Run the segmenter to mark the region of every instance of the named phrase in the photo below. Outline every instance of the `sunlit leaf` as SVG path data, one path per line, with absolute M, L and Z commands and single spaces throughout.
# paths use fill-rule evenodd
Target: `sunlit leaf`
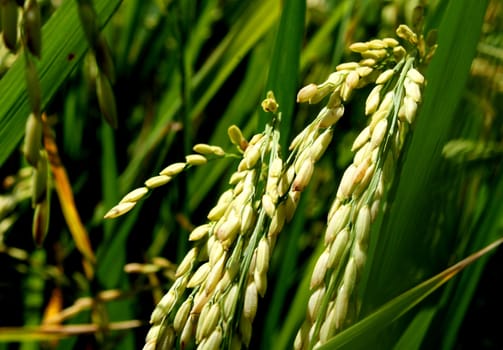
M 458 274 L 458 273 L 481 257 L 493 250 L 503 243 L 503 237 L 483 249 L 473 254 L 447 269 L 417 286 L 403 293 L 385 304 L 380 308 L 371 314 L 334 337 L 326 343 L 319 347 L 319 349 L 336 349 L 343 348 L 354 349 L 367 348 L 373 345 L 366 342 L 365 334 L 376 334 L 415 306 L 436 290 Z

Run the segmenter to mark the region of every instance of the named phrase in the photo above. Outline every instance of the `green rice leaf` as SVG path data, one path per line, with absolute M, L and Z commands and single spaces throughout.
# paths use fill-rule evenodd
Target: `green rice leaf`
M 51 17 L 43 27 L 42 38 L 44 45 L 41 59 L 37 66 L 42 94 L 42 110 L 46 106 L 62 84 L 81 60 L 88 47 L 78 17 L 76 3 L 72 1 L 64 1 L 61 6 Z M 0 166 L 18 144 L 23 135 L 25 123 L 30 111 L 27 90 L 24 82 L 25 68 L 24 58 L 20 55 L 14 64 L 0 81 Z M 99 20 L 102 26 L 106 24 L 121 2 L 120 0 L 113 0 L 109 1 L 98 1 L 95 5 Z
M 371 314 L 347 329 L 337 335 L 318 348 L 322 350 L 347 348 L 348 349 L 367 349 L 373 346 L 368 340 L 375 341 L 370 337 L 365 337 L 366 334 L 376 334 L 418 304 L 428 296 L 451 279 L 466 267 L 493 250 L 503 243 L 503 237 L 491 244 L 431 278 L 403 293 L 385 304 L 380 308 Z
M 268 81 L 266 87 L 266 91 L 273 91 L 282 113 L 281 128 L 281 145 L 284 150 L 289 142 L 290 128 L 292 123 L 295 98 L 298 87 L 298 77 L 300 62 L 300 55 L 302 40 L 304 32 L 304 27 L 306 7 L 305 1 L 300 0 L 286 1 L 281 13 L 281 17 L 269 70 Z M 262 112 L 258 129 L 261 130 L 269 120 L 270 116 L 266 112 Z

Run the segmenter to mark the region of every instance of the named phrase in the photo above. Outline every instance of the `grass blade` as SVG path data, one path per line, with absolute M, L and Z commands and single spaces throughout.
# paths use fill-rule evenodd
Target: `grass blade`
M 300 0 L 286 1 L 281 12 L 281 17 L 271 61 L 269 68 L 269 72 L 268 81 L 266 87 L 267 91 L 272 90 L 279 105 L 282 113 L 281 134 L 281 147 L 286 150 L 290 132 L 290 127 L 292 124 L 295 97 L 298 89 L 298 76 L 300 64 L 300 53 L 304 29 L 306 6 L 305 1 Z M 258 128 L 262 129 L 271 118 L 267 113 L 262 112 Z
M 75 242 L 76 247 L 83 255 L 85 259 L 83 263 L 87 276 L 93 276 L 93 265 L 95 262 L 95 256 L 89 238 L 87 231 L 82 222 L 79 213 L 77 209 L 73 192 L 66 170 L 59 156 L 56 142 L 53 136 L 53 131 L 44 123 L 44 140 L 45 148 L 50 155 L 50 161 L 51 171 L 53 175 L 56 190 L 65 220 Z
M 88 47 L 81 29 L 75 2 L 71 1 L 64 1 L 61 6 L 50 18 L 43 28 L 43 38 L 44 46 L 41 60 L 37 65 L 42 93 L 42 108 L 44 108 L 59 89 L 61 85 L 71 73 L 80 61 Z M 19 57 L 10 69 L 0 81 L 0 165 L 4 162 L 18 144 L 24 133 L 24 126 L 30 110 L 26 88 L 24 82 L 24 60 Z M 101 24 L 104 25 L 114 13 L 121 1 L 117 0 L 95 2 L 95 7 Z
M 483 249 L 471 255 L 449 268 L 400 295 L 384 305 L 375 312 L 366 317 L 351 327 L 337 335 L 319 348 L 320 350 L 337 349 L 344 347 L 350 349 L 368 348 L 373 346 L 365 341 L 365 334 L 375 334 L 400 317 L 423 300 L 432 293 L 451 279 L 466 267 L 493 250 L 503 243 L 503 237 Z

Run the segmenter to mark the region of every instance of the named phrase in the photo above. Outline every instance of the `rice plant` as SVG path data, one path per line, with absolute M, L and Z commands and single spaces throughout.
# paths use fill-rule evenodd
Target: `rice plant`
M 486 288 L 483 277 L 495 270 L 490 255 L 502 241 L 501 120 L 501 21 L 503 9 L 499 1 L 267 1 L 64 1 L 0 1 L 0 153 L 2 188 L 0 195 L 0 257 L 4 267 L 0 279 L 0 348 L 199 349 L 477 348 L 502 346 L 497 333 L 476 333 L 469 321 Z M 499 300 L 489 301 L 497 309 Z

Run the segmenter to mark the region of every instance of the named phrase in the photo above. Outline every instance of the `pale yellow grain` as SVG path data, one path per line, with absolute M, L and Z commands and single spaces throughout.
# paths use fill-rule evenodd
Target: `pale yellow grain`
M 179 162 L 171 164 L 170 165 L 163 169 L 160 173 L 160 175 L 170 176 L 174 176 L 177 175 L 185 169 L 186 163 L 182 162 Z
M 193 288 L 199 285 L 205 280 L 208 275 L 210 270 L 211 270 L 211 266 L 210 266 L 208 261 L 200 266 L 192 276 L 189 281 L 187 285 L 188 288 Z
M 207 159 L 205 156 L 198 154 L 192 154 L 185 156 L 186 163 L 193 166 L 198 166 L 203 165 L 207 163 Z
M 159 187 L 164 185 L 168 183 L 172 180 L 172 177 L 163 175 L 158 175 L 160 176 L 155 176 L 150 178 L 145 181 L 144 185 L 149 188 L 151 189 Z

